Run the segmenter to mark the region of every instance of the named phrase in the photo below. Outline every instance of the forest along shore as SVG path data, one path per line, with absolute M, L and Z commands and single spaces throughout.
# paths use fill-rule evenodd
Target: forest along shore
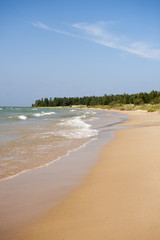
M 160 234 L 159 224 L 160 220 L 160 210 L 159 206 L 160 198 L 160 151 L 159 147 L 160 125 L 160 113 L 134 112 L 127 112 L 129 119 L 126 125 L 135 127 L 116 131 L 116 138 L 102 149 L 99 162 L 93 167 L 91 172 L 80 187 L 79 187 L 57 207 L 47 212 L 34 223 L 23 235 L 21 239 L 30 240 L 38 239 L 49 240 L 53 239 L 57 240 L 64 239 L 72 240 L 79 239 L 87 240 L 90 239 L 95 240 L 99 239 L 104 240 L 108 239 L 117 240 L 133 240 L 137 239 L 146 240 L 160 240 Z

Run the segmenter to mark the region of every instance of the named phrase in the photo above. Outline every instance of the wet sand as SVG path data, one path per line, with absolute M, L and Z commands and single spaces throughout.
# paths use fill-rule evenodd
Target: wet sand
M 116 137 L 112 142 L 105 146 L 101 152 L 99 161 L 92 169 L 90 173 L 79 187 L 74 190 L 63 202 L 56 207 L 50 210 L 37 219 L 23 234 L 20 239 L 35 240 L 39 239 L 48 240 L 59 240 L 63 239 L 68 240 L 76 239 L 91 240 L 103 239 L 114 240 L 160 240 L 160 147 L 159 143 L 160 129 L 160 114 L 156 113 L 136 112 L 129 112 L 129 121 L 124 125 L 133 126 L 133 128 L 125 129 L 116 131 Z

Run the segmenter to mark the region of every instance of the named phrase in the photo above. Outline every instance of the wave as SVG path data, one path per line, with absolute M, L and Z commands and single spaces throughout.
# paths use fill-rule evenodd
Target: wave
M 37 113 L 33 114 L 35 117 L 39 117 L 43 116 L 52 115 L 56 113 L 54 112 L 44 112 L 42 111 L 41 113 Z
M 24 115 L 21 115 L 17 116 L 9 116 L 8 119 L 9 119 L 18 120 L 16 119 L 21 120 L 26 120 L 28 117 Z
M 58 124 L 65 127 L 61 130 L 58 133 L 58 135 L 69 138 L 89 138 L 97 135 L 98 134 L 98 130 L 92 129 L 90 124 L 87 123 L 81 120 L 82 117 L 77 116 L 79 117 L 75 117 L 72 119 L 67 120 L 60 123 Z
M 28 117 L 24 115 L 21 115 L 17 117 L 22 120 L 26 120 Z
M 23 115 L 25 114 L 17 115 L 13 115 L 8 117 L 9 119 L 18 120 L 16 119 L 21 120 L 26 120 L 28 118 L 41 117 L 45 116 L 49 116 L 55 114 L 55 112 L 40 112 L 42 113 L 38 113 L 32 114 L 34 113 L 30 113 Z

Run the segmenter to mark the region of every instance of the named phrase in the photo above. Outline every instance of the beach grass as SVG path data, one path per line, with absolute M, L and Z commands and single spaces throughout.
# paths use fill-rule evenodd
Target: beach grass
M 132 111 L 141 110 L 149 112 L 160 112 L 160 104 L 145 104 L 141 105 L 127 104 L 114 104 L 112 105 L 97 105 L 93 106 L 94 108 L 101 109 L 115 110 L 126 111 Z

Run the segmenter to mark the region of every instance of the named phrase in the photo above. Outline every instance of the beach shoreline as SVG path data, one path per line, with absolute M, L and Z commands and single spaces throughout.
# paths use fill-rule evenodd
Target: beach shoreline
M 99 158 L 99 153 L 102 147 L 114 138 L 114 131 L 118 128 L 117 124 L 126 120 L 123 114 L 109 112 L 109 113 L 104 112 L 101 117 L 101 118 L 92 122 L 94 128 L 98 129 L 99 134 L 77 150 L 73 151 L 65 157 L 63 157 L 58 161 L 47 166 L 27 171 L 24 173 L 10 179 L 2 181 L 0 184 L 0 190 L 1 194 L 0 201 L 0 233 L 1 239 L 14 239 L 18 239 L 22 231 L 36 219 L 42 215 L 47 211 L 55 207 L 67 197 L 73 190 L 77 188 L 88 174 L 93 165 L 95 165 Z
M 116 137 L 102 149 L 99 160 L 81 185 L 77 188 L 59 205 L 46 213 L 35 221 L 36 222 L 24 232 L 21 239 L 31 240 L 38 239 L 44 239 L 48 240 L 53 239 L 57 240 L 64 239 L 98 239 L 129 240 L 136 239 L 147 240 L 151 239 L 156 240 L 160 239 L 160 231 L 158 227 L 160 220 L 160 212 L 159 208 L 160 196 L 159 182 L 160 182 L 159 174 L 160 164 L 159 138 L 160 130 L 160 117 L 159 113 L 148 113 L 139 111 L 137 112 L 122 112 L 129 115 L 129 122 L 122 124 L 126 126 L 133 126 L 130 128 L 116 131 Z

